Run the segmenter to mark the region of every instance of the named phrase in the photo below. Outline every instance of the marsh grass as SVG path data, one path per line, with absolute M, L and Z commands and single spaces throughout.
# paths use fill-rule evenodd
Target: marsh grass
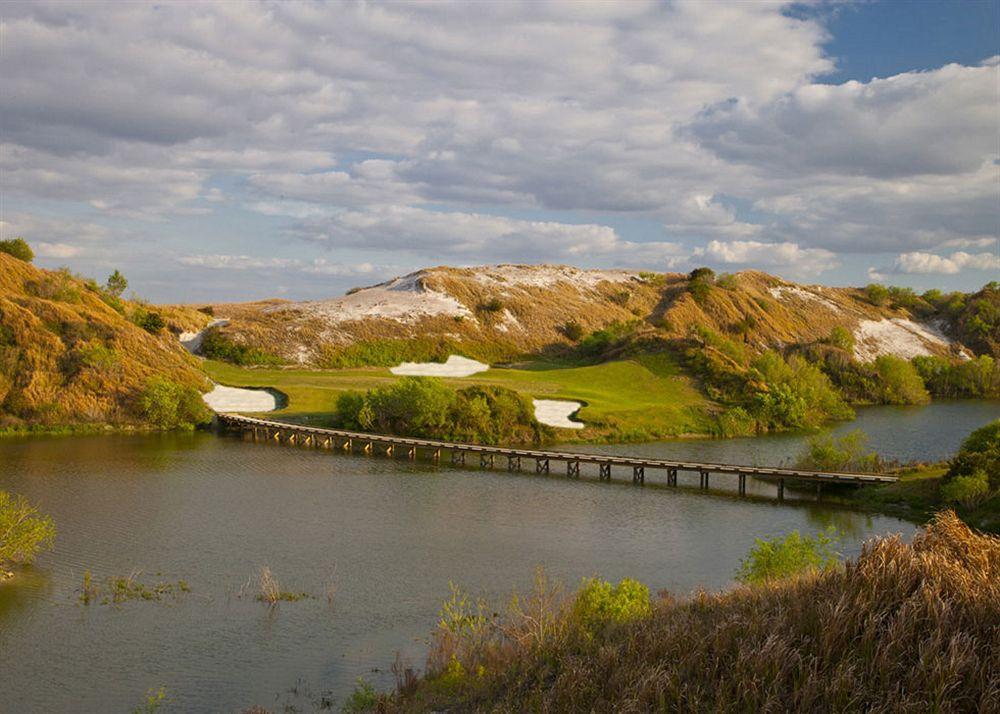
M 242 598 L 252 593 L 254 600 L 264 603 L 273 609 L 281 602 L 295 602 L 307 599 L 313 599 L 313 596 L 305 592 L 286 591 L 282 589 L 280 584 L 268 566 L 263 565 L 258 568 L 257 572 L 248 579 L 237 595 L 238 598 Z
M 465 626 L 479 623 L 475 601 L 468 618 L 449 617 L 462 626 L 437 629 L 424 678 L 406 691 L 381 699 L 377 706 L 388 711 L 733 711 L 1000 712 L 1000 679 L 995 672 L 1000 639 L 1000 539 L 972 531 L 951 512 L 943 512 L 908 544 L 897 535 L 868 540 L 857 558 L 840 567 L 740 587 L 724 593 L 699 592 L 680 601 L 665 593 L 650 604 L 650 612 L 586 632 L 574 610 L 576 598 L 557 595 L 544 578 L 518 608 L 509 608 L 482 628 Z
M 81 589 L 77 591 L 78 601 L 84 605 L 96 604 L 109 605 L 118 605 L 131 601 L 152 601 L 159 602 L 169 598 L 176 599 L 192 591 L 185 579 L 174 582 L 160 581 L 150 584 L 143 583 L 141 570 L 132 571 L 128 576 L 109 576 L 102 581 L 95 581 L 90 571 L 84 571 Z

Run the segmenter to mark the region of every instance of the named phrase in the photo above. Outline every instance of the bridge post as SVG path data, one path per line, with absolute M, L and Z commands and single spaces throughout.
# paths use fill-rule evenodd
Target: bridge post
M 677 477 L 678 469 L 674 468 L 669 468 L 667 476 L 667 482 L 668 486 L 677 486 Z
M 432 459 L 435 464 L 440 463 L 441 453 L 441 449 L 438 448 L 433 451 L 432 455 Z
M 610 483 L 611 477 L 611 463 L 603 463 L 599 465 L 600 469 L 600 480 L 609 481 Z
M 386 448 L 385 451 L 386 456 L 391 457 L 394 455 L 394 445 L 390 443 Z
M 494 455 L 491 453 L 480 453 L 480 468 L 492 468 L 494 465 Z
M 709 472 L 706 470 L 700 470 L 700 488 L 707 490 L 709 486 Z
M 785 483 L 784 478 L 779 478 L 778 482 L 778 486 L 777 497 L 779 501 L 783 501 L 784 497 L 784 491 Z
M 567 461 L 567 477 L 579 478 L 579 461 Z
M 738 489 L 739 495 L 743 496 L 746 495 L 746 474 L 741 472 L 738 475 Z
M 548 474 L 550 472 L 550 468 L 549 459 L 545 458 L 540 458 L 536 457 L 536 473 L 544 473 Z
M 521 461 L 520 456 L 509 455 L 507 467 L 509 472 L 520 471 L 521 467 Z
M 822 496 L 822 482 L 817 480 L 815 484 L 817 500 L 820 500 Z
M 372 454 L 373 446 L 372 442 L 370 441 L 365 444 L 364 449 L 364 453 L 370 455 Z
M 465 452 L 460 450 L 453 449 L 451 452 L 451 464 L 458 464 L 465 465 Z
M 644 485 L 644 466 L 633 466 L 633 484 L 638 485 Z
M 351 452 L 353 448 L 353 441 L 351 438 L 347 438 L 347 439 L 342 447 L 344 451 Z
M 416 447 L 411 447 L 408 451 L 408 459 L 412 461 L 416 459 Z

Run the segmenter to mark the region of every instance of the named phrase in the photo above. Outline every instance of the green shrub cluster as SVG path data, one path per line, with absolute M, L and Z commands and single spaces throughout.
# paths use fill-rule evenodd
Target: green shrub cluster
M 160 429 L 191 428 L 209 422 L 213 415 L 204 403 L 197 389 L 181 385 L 162 377 L 154 377 L 149 379 L 138 397 L 138 409 L 140 416 L 148 423 Z
M 930 393 L 935 397 L 954 398 L 993 398 L 1000 397 L 1000 361 L 988 355 L 983 355 L 973 359 L 963 360 L 950 360 L 936 356 L 915 356 L 912 361 L 914 367 L 921 377 Z
M 283 364 L 284 360 L 260 348 L 235 343 L 223 334 L 214 329 L 210 329 L 205 335 L 201 347 L 201 354 L 208 358 L 232 363 L 240 366 L 261 365 L 275 366 Z
M 589 358 L 594 358 L 603 356 L 611 349 L 624 343 L 632 334 L 640 322 L 636 320 L 625 322 L 615 322 L 599 330 L 593 332 L 580 340 L 577 350 L 582 357 Z
M 805 451 L 798 460 L 797 464 L 799 468 L 822 471 L 843 472 L 877 472 L 885 470 L 878 454 L 867 449 L 867 437 L 861 430 L 857 429 L 837 439 L 829 434 L 819 434 L 810 438 Z
M 166 323 L 161 314 L 155 311 L 150 310 L 142 305 L 136 305 L 130 316 L 131 321 L 139 327 L 152 334 L 158 334 L 166 327 Z M 114 308 L 114 301 L 118 299 L 116 296 L 109 294 L 108 299 L 104 301 Z
M 740 566 L 735 579 L 746 584 L 755 584 L 769 582 L 804 573 L 816 572 L 837 566 L 840 561 L 840 555 L 833 549 L 839 539 L 837 531 L 832 527 L 813 536 L 803 536 L 796 530 L 784 536 L 767 539 L 755 539 L 755 544 Z
M 0 240 L 0 252 L 8 254 L 18 259 L 29 263 L 33 261 L 34 253 L 26 241 L 19 237 L 14 239 Z
M 833 386 L 829 379 L 818 367 L 795 355 L 786 360 L 776 351 L 766 351 L 751 362 L 750 382 L 760 386 L 750 394 L 746 404 L 761 430 L 788 428 L 805 428 L 814 427 L 830 419 L 840 420 L 853 418 L 853 412 Z
M 625 578 L 615 585 L 608 581 L 597 578 L 586 578 L 583 582 L 572 605 L 571 612 L 573 618 L 587 636 L 593 636 L 609 625 L 620 624 L 647 616 L 652 611 L 649 588 L 635 579 Z
M 550 437 L 552 431 L 536 421 L 530 400 L 511 389 L 497 386 L 474 386 L 456 390 L 433 378 L 407 377 L 391 385 L 376 388 L 364 393 L 353 391 L 343 393 L 337 400 L 337 413 L 340 424 L 346 428 L 419 437 L 487 444 L 538 444 Z
M 702 305 L 706 302 L 709 295 L 715 283 L 715 274 L 713 270 L 707 267 L 700 267 L 691 271 L 688 276 L 688 291 L 696 302 Z
M 972 432 L 964 441 L 958 453 L 950 464 L 949 470 L 944 479 L 945 483 L 960 477 L 973 476 L 980 472 L 986 475 L 991 491 L 1000 491 L 1000 418 Z
M 38 512 L 23 496 L 10 494 L 0 489 L 0 568 L 14 564 L 24 564 L 32 562 L 36 553 L 43 549 L 51 548 L 55 537 L 55 527 L 51 518 Z M 3 575 L 0 570 L 0 581 Z

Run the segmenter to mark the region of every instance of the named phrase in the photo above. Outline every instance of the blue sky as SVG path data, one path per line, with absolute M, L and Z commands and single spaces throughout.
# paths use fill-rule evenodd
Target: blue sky
M 758 268 L 795 280 L 842 285 L 880 281 L 923 288 L 972 289 L 999 276 L 1000 20 L 997 2 L 732 3 L 718 2 L 554 2 L 492 3 L 6 3 L 0 7 L 0 89 L 5 99 L 0 121 L 0 228 L 4 237 L 22 235 L 37 248 L 39 262 L 101 277 L 121 267 L 138 294 L 160 301 L 325 297 L 429 265 L 513 262 L 686 271 L 704 263 L 722 271 Z

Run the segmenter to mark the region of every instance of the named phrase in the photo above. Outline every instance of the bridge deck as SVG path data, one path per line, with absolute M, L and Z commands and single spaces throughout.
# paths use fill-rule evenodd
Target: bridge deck
M 549 461 L 566 462 L 570 475 L 579 475 L 579 463 L 600 464 L 602 479 L 610 480 L 610 466 L 633 467 L 633 482 L 644 483 L 644 469 L 662 469 L 668 471 L 668 480 L 676 484 L 676 471 L 689 471 L 701 473 L 701 487 L 707 488 L 709 474 L 726 474 L 739 476 L 741 493 L 745 492 L 745 476 L 759 476 L 779 479 L 779 497 L 783 494 L 784 478 L 824 483 L 864 484 L 869 483 L 890 483 L 899 480 L 895 476 L 847 472 L 831 472 L 784 468 L 655 459 L 636 457 L 477 445 L 418 438 L 321 428 L 231 414 L 219 414 L 219 421 L 227 426 L 245 431 L 267 430 L 267 437 L 273 429 L 279 437 L 292 435 L 344 439 L 349 446 L 354 441 L 366 444 L 429 450 L 436 452 L 447 451 L 461 455 L 468 453 L 480 454 L 482 459 L 499 456 L 508 458 L 508 465 L 521 458 L 534 459 L 540 468 L 543 461 L 547 472 Z

